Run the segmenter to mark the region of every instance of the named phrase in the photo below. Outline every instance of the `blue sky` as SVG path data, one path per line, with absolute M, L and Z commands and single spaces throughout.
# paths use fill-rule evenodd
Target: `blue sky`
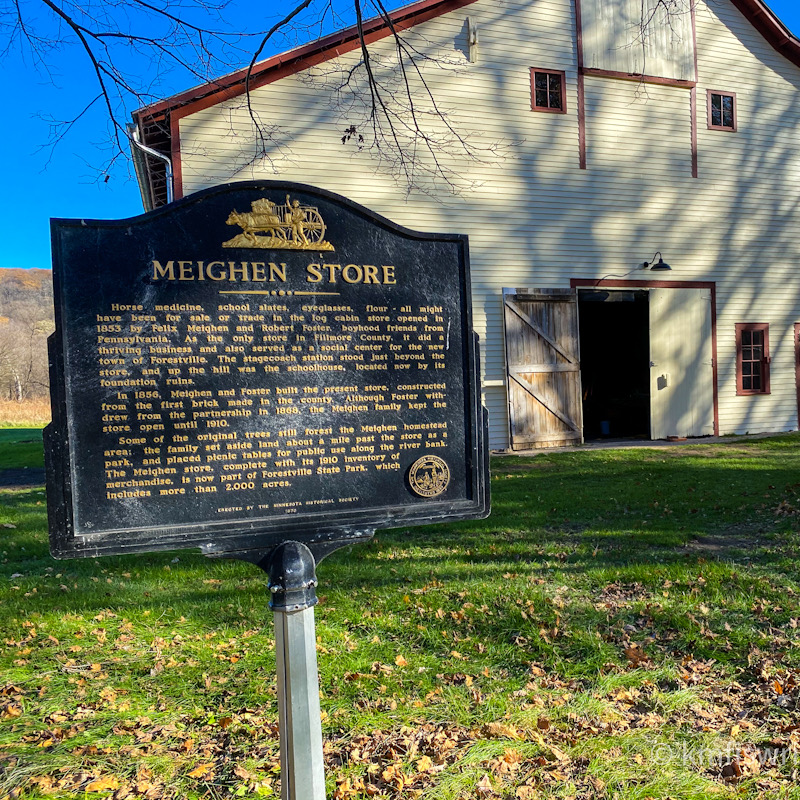
M 6 102 L 0 134 L 6 180 L 0 220 L 0 267 L 50 268 L 49 218 L 53 217 L 122 218 L 143 213 L 140 197 L 130 164 L 118 159 L 105 182 L 100 171 L 108 161 L 107 126 L 99 109 L 80 120 L 68 137 L 52 151 L 47 148 L 49 126 L 43 115 L 65 120 L 75 111 L 76 99 L 94 91 L 79 52 L 67 50 L 52 53 L 51 62 L 59 70 L 52 77 L 38 71 L 15 51 L 0 60 L 3 68 Z M 800 5 L 797 0 L 772 0 L 769 4 L 791 31 L 800 36 Z M 165 80 L 159 95 L 166 96 L 197 83 L 190 78 L 176 76 Z M 253 5 L 243 0 L 237 0 L 239 14 L 252 20 Z

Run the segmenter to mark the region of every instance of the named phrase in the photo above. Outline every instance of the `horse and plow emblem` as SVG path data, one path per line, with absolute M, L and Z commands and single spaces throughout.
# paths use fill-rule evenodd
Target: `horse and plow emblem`
M 235 210 L 230 213 L 226 224 L 239 226 L 243 232 L 223 243 L 222 247 L 331 251 L 335 248 L 324 238 L 326 227 L 318 208 L 301 204 L 299 200 L 293 200 L 286 194 L 286 203 L 281 206 L 264 197 L 251 202 L 251 211 L 241 213 Z

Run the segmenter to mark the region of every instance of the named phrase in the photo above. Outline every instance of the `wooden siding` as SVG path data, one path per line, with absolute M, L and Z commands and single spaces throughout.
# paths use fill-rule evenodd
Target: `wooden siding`
M 684 11 L 672 14 L 668 20 L 663 4 L 654 0 L 580 0 L 581 4 L 584 53 L 584 67 L 592 69 L 599 69 L 623 73 L 643 74 L 685 81 L 694 81 L 694 50 L 691 17 L 688 2 Z M 642 11 L 644 7 L 646 19 L 652 19 L 651 24 L 642 29 Z
M 469 233 L 476 329 L 481 336 L 485 398 L 490 414 L 490 445 L 496 449 L 508 446 L 502 311 L 503 286 L 568 287 L 570 279 L 635 278 L 716 282 L 717 298 L 719 415 L 721 433 L 786 430 L 797 427 L 793 325 L 800 317 L 800 285 L 795 278 L 800 249 L 800 226 L 797 221 L 800 174 L 800 70 L 777 53 L 727 0 L 701 1 L 697 10 L 698 98 L 709 88 L 737 93 L 738 132 L 708 131 L 704 103 L 698 102 L 698 180 L 691 176 L 690 92 L 685 89 L 586 77 L 588 170 L 579 170 L 577 103 L 577 57 L 573 7 L 569 0 L 479 2 L 420 25 L 413 32 L 417 46 L 446 57 L 446 66 L 425 68 L 433 90 L 451 122 L 475 145 L 477 160 L 454 151 L 443 159 L 461 175 L 461 192 L 454 194 L 441 184 L 429 186 L 436 199 L 418 190 L 409 195 L 370 153 L 341 142 L 342 131 L 356 120 L 355 110 L 334 107 L 330 65 L 259 88 L 252 97 L 255 110 L 276 129 L 271 161 L 253 161 L 251 126 L 241 100 L 229 101 L 185 117 L 179 124 L 185 194 L 227 180 L 278 177 L 315 184 L 346 195 L 413 229 Z M 766 396 L 736 397 L 735 323 L 751 321 L 770 322 L 772 393 Z M 530 66 L 566 71 L 568 114 L 540 114 L 530 111 Z M 477 63 L 468 63 L 464 23 L 468 15 L 479 28 L 480 45 Z M 655 274 L 637 269 L 659 249 L 673 271 Z M 355 63 L 357 54 L 338 59 L 343 68 Z M 388 40 L 379 44 L 388 59 Z
M 637 171 L 639 180 L 650 184 L 647 195 L 658 192 L 664 183 L 671 185 L 679 184 L 691 174 L 691 135 L 690 92 L 685 89 L 590 77 L 585 80 L 587 152 L 587 168 L 597 174 L 603 173 L 610 179 Z

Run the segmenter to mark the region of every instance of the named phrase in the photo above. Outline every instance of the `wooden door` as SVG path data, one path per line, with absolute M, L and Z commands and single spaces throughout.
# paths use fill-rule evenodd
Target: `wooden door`
M 651 439 L 664 439 L 670 436 L 689 437 L 714 435 L 713 368 L 711 298 L 708 289 L 680 288 L 652 288 L 649 295 L 651 373 Z
M 577 291 L 569 289 L 505 289 L 503 294 L 508 398 L 511 449 L 517 450 L 583 443 L 583 436 L 579 349 Z

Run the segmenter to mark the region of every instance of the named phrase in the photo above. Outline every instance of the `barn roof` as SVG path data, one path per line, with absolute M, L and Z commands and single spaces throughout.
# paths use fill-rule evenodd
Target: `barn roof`
M 180 155 L 177 122 L 182 117 L 245 93 L 247 72 L 245 68 L 137 110 L 132 114 L 144 144 L 172 158 L 176 169 L 175 180 L 180 182 L 179 161 Z M 356 49 L 360 44 L 358 28 L 353 26 L 259 62 L 254 66 L 250 79 L 250 90 L 254 89 Z M 469 5 L 476 0 L 419 0 L 389 13 L 388 18 L 376 17 L 363 23 L 365 42 L 370 43 L 390 35 L 393 30 L 402 31 L 427 20 Z M 800 41 L 762 0 L 730 0 L 775 50 L 800 68 Z M 139 180 L 146 207 L 156 207 L 167 203 L 165 163 L 149 155 L 144 157 L 146 180 Z

